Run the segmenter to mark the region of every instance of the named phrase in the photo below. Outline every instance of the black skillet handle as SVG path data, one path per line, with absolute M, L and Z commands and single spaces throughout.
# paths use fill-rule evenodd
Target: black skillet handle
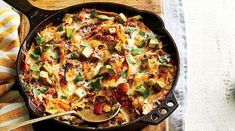
M 36 7 L 35 7 L 28 2 L 28 0 L 2 0 L 7 3 L 11 6 L 19 11 L 25 15 L 26 15 L 29 20 L 30 24 L 30 30 L 36 27 L 37 25 L 48 17 L 56 11 L 51 11 L 40 9 Z
M 143 122 L 154 125 L 156 125 L 163 121 L 165 119 L 178 107 L 178 104 L 173 92 L 170 92 L 166 99 L 158 105 L 157 109 L 156 109 L 148 114 L 141 118 L 140 121 Z

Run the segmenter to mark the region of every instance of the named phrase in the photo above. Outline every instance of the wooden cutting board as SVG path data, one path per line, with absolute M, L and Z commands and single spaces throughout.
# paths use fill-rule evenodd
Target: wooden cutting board
M 30 3 L 36 7 L 48 10 L 61 9 L 70 6 L 75 5 L 80 3 L 89 2 L 112 2 L 116 3 L 125 4 L 139 9 L 148 10 L 157 14 L 161 16 L 163 15 L 162 2 L 162 0 L 29 0 Z M 26 35 L 27 35 L 29 28 L 29 24 L 27 18 L 24 16 L 22 16 L 21 19 L 21 23 L 19 31 L 20 41 L 22 42 Z M 168 121 L 166 118 L 166 120 L 162 122 L 158 125 L 152 126 L 148 126 L 141 131 L 168 131 L 169 129 L 168 125 Z

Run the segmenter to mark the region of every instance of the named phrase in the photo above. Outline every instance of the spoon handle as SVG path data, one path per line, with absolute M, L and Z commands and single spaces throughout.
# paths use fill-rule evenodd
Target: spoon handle
M 49 115 L 33 119 L 29 120 L 23 122 L 10 125 L 2 127 L 0 127 L 0 130 L 3 131 L 10 131 L 19 127 L 34 123 L 45 120 L 60 116 L 71 114 L 76 112 L 74 111 L 68 111 L 66 112 L 59 113 L 57 114 Z

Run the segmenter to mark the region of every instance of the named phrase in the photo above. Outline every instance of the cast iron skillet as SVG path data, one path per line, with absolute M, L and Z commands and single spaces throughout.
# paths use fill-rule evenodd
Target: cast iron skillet
M 17 72 L 19 88 L 20 91 L 23 96 L 27 106 L 29 110 L 34 116 L 39 117 L 42 115 L 42 112 L 36 108 L 36 107 L 24 91 L 23 85 L 20 76 L 22 72 L 21 65 L 24 59 L 24 56 L 22 52 L 27 50 L 38 32 L 40 32 L 47 24 L 52 23 L 56 24 L 60 22 L 65 13 L 72 13 L 80 11 L 83 8 L 96 8 L 96 9 L 121 13 L 121 12 L 130 16 L 137 15 L 141 15 L 143 18 L 143 22 L 155 33 L 162 36 L 162 42 L 167 43 L 166 48 L 168 53 L 172 54 L 177 66 L 177 72 L 170 92 L 164 101 L 161 101 L 157 108 L 148 114 L 138 118 L 135 120 L 129 123 L 114 127 L 102 128 L 87 127 L 75 126 L 63 123 L 54 119 L 51 121 L 55 121 L 55 123 L 60 125 L 65 126 L 71 129 L 88 130 L 95 130 L 93 129 L 102 130 L 135 130 L 140 129 L 150 124 L 154 124 L 154 125 L 158 124 L 166 118 L 177 108 L 178 104 L 174 95 L 173 90 L 176 84 L 178 78 L 179 70 L 179 56 L 177 48 L 175 43 L 173 39 L 169 33 L 165 28 L 164 24 L 161 18 L 157 15 L 151 12 L 143 10 L 139 10 L 128 6 L 114 3 L 100 2 L 86 3 L 80 4 L 73 6 L 60 10 L 52 11 L 44 10 L 37 8 L 33 6 L 26 0 L 2 0 L 4 1 L 21 12 L 26 15 L 29 20 L 30 24 L 30 30 L 22 45 L 18 54 L 17 65 Z M 164 113 L 161 113 L 162 108 L 168 112 Z M 174 104 L 170 106 L 166 104 L 170 102 Z

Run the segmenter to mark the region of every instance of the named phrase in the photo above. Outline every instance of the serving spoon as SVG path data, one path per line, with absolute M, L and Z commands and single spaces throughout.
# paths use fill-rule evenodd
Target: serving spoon
M 121 107 L 121 106 L 119 103 L 115 110 L 112 111 L 107 113 L 103 113 L 99 115 L 94 114 L 92 109 L 85 109 L 78 111 L 73 110 L 60 113 L 56 114 L 49 115 L 33 119 L 29 120 L 23 122 L 10 125 L 2 127 L 0 127 L 0 131 L 10 131 L 19 127 L 38 122 L 49 119 L 65 115 L 67 115 L 71 114 L 76 116 L 87 122 L 96 123 L 104 122 L 109 120 L 116 116 L 118 113 Z

